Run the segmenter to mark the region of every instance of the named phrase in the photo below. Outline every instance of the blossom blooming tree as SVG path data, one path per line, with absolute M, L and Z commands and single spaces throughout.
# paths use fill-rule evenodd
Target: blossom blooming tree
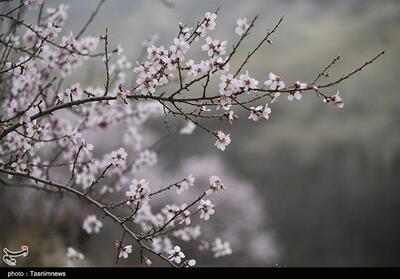
M 175 182 L 161 187 L 154 187 L 151 182 L 137 175 L 139 170 L 152 167 L 158 162 L 154 147 L 162 141 L 147 146 L 143 133 L 146 121 L 156 116 L 171 115 L 184 119 L 186 123 L 178 132 L 183 135 L 191 134 L 197 126 L 210 135 L 217 149 L 224 151 L 231 142 L 231 136 L 221 131 L 212 131 L 207 126 L 207 121 L 222 120 L 233 126 L 239 110 L 247 111 L 249 121 L 269 120 L 273 105 L 284 94 L 289 101 L 301 101 L 304 94 L 313 94 L 324 102 L 343 108 L 344 103 L 339 93 L 329 94 L 336 85 L 349 78 L 380 57 L 383 52 L 337 80 L 324 83 L 320 79 L 329 78 L 329 70 L 341 57 L 334 58 L 312 81 L 284 81 L 281 75 L 266 71 L 266 79 L 258 82 L 245 68 L 255 53 L 265 45 L 273 45 L 271 38 L 282 22 L 282 17 L 272 29 L 266 31 L 257 45 L 251 49 L 237 68 L 230 67 L 230 61 L 255 25 L 257 17 L 250 20 L 241 16 L 231 30 L 239 36 L 231 48 L 226 41 L 213 38 L 211 32 L 215 29 L 218 11 L 208 13 L 193 26 L 179 24 L 177 35 L 168 47 L 154 45 L 158 37 L 152 36 L 143 43 L 147 56 L 145 60 L 131 63 L 120 46 L 111 49 L 107 31 L 98 37 L 82 36 L 105 1 L 101 0 L 93 14 L 77 34 L 63 30 L 68 8 L 64 5 L 45 8 L 42 0 L 24 0 L 12 10 L 0 16 L 1 23 L 8 28 L 0 36 L 1 49 L 0 68 L 1 97 L 0 144 L 0 184 L 5 187 L 27 187 L 55 194 L 66 194 L 83 199 L 97 209 L 97 213 L 88 215 L 82 222 L 82 228 L 87 234 L 100 233 L 103 226 L 102 215 L 121 228 L 122 236 L 116 243 L 116 259 L 126 259 L 131 254 L 140 254 L 141 264 L 152 265 L 152 258 L 159 258 L 172 266 L 192 267 L 197 263 L 175 244 L 173 239 L 196 240 L 201 233 L 200 224 L 212 218 L 218 206 L 213 203 L 212 197 L 228 186 L 215 174 L 210 174 L 209 185 L 203 185 L 204 189 L 199 196 L 180 205 L 167 204 L 158 212 L 151 207 L 152 200 L 161 196 L 166 192 L 175 191 L 177 195 L 195 186 L 196 178 L 191 174 L 186 174 Z M 103 132 L 120 123 L 126 127 L 123 136 L 125 145 L 105 154 L 94 153 L 97 149 L 84 137 L 88 131 Z M 79 81 L 67 85 L 66 78 L 90 59 L 101 59 L 105 69 L 104 85 L 82 88 Z M 216 258 L 233 253 L 228 242 L 216 236 L 212 241 L 202 241 L 199 249 L 211 252 Z M 70 246 L 67 254 L 71 261 L 82 260 L 84 255 Z M 22 20 L 25 10 L 38 14 L 36 24 Z M 200 62 L 190 58 L 190 51 L 197 50 L 205 56 Z M 135 74 L 135 84 L 128 84 L 126 76 Z M 196 84 L 201 84 L 201 92 L 190 94 Z M 220 84 L 214 89 L 210 84 L 213 79 Z

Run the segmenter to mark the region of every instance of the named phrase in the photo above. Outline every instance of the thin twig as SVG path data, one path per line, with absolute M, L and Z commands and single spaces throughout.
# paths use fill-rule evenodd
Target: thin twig
M 101 7 L 104 3 L 107 0 L 100 0 L 96 8 L 91 15 L 88 20 L 79 32 L 77 36 L 74 38 L 77 40 L 81 37 L 91 23 L 94 19 L 99 11 Z

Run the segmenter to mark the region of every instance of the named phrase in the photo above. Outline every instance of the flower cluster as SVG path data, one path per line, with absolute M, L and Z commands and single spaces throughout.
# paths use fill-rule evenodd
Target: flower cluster
M 162 117 L 170 133 L 188 136 L 198 129 L 211 135 L 215 140 L 215 147 L 223 152 L 231 143 L 231 134 L 217 128 L 214 132 L 207 127 L 208 120 L 226 120 L 232 127 L 241 114 L 239 110 L 244 110 L 252 121 L 271 118 L 271 108 L 279 96 L 286 94 L 289 101 L 301 101 L 306 93 L 314 94 L 325 102 L 343 109 L 344 103 L 338 91 L 333 95 L 326 92 L 376 60 L 382 53 L 341 79 L 320 85 L 320 78 L 328 78 L 326 72 L 337 60 L 333 62 L 311 82 L 289 82 L 280 75 L 266 72 L 260 74 L 261 78 L 246 69 L 247 64 L 264 43 L 272 43 L 270 39 L 281 23 L 282 19 L 265 35 L 236 68 L 229 63 L 253 27 L 256 19 L 249 21 L 245 17 L 237 19 L 234 32 L 240 36 L 231 48 L 228 42 L 211 34 L 216 27 L 217 13 L 208 12 L 193 26 L 180 24 L 177 36 L 171 39 L 169 45 L 157 45 L 158 35 L 152 35 L 142 42 L 144 57 L 135 62 L 128 59 L 120 45 L 112 46 L 107 35 L 85 36 L 86 24 L 78 34 L 64 30 L 69 6 L 62 4 L 55 8 L 42 5 L 44 0 L 25 0 L 7 14 L 0 14 L 2 22 L 9 21 L 10 29 L 0 39 L 0 87 L 2 91 L 0 126 L 0 172 L 8 177 L 4 184 L 15 183 L 52 193 L 69 192 L 85 201 L 105 216 L 104 222 L 110 219 L 122 228 L 126 237 L 131 237 L 142 249 L 150 252 L 174 266 L 191 267 L 197 263 L 194 259 L 188 259 L 174 241 L 189 242 L 200 242 L 201 251 L 211 250 L 216 258 L 232 254 L 230 243 L 217 237 L 211 244 L 202 238 L 201 224 L 215 214 L 215 206 L 211 200 L 203 198 L 225 189 L 224 182 L 217 176 L 211 176 L 207 188 L 192 187 L 197 181 L 192 174 L 169 183 L 153 191 L 149 186 L 153 179 L 144 170 L 154 167 L 159 162 L 157 148 L 164 143 L 164 136 L 157 140 L 154 130 L 145 128 L 149 120 Z M 105 70 L 104 82 L 88 85 L 74 78 L 82 75 L 73 75 L 85 62 L 102 57 Z M 169 192 L 180 194 L 191 189 L 199 194 L 195 198 L 171 204 L 157 198 Z M 103 223 L 95 214 L 88 214 L 83 221 L 82 228 L 88 234 L 100 233 Z M 34 11 L 40 7 L 39 18 L 32 24 L 20 17 L 25 6 Z M 122 246 L 123 239 L 118 242 L 117 258 L 127 258 L 132 252 L 132 244 Z M 71 261 L 82 260 L 84 255 L 70 247 L 66 254 Z M 185 126 L 170 128 L 169 115 L 178 117 Z M 141 256 L 142 263 L 153 265 L 147 254 Z M 200 89 L 199 95 L 190 93 L 197 84 Z M 111 141 L 105 139 L 109 134 L 118 135 Z M 185 199 L 191 195 L 182 194 L 178 199 Z M 196 52 L 202 56 L 196 59 L 192 52 Z M 128 78 L 133 75 L 133 82 Z
M 129 191 L 126 192 L 126 195 L 128 198 L 127 204 L 130 205 L 139 202 L 143 204 L 147 203 L 149 200 L 149 196 L 150 192 L 149 183 L 144 179 L 138 180 L 134 179 L 129 187 Z

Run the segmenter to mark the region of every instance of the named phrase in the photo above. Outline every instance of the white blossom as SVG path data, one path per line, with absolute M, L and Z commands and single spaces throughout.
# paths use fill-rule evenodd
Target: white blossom
M 122 87 L 122 85 L 120 85 L 115 89 L 114 93 L 116 97 L 117 102 L 122 103 L 128 104 L 127 103 L 128 97 L 132 96 L 132 94 L 131 90 L 127 89 L 124 90 Z
M 207 30 L 214 30 L 214 29 L 216 25 L 215 21 L 217 17 L 217 14 L 209 12 L 208 11 L 205 15 L 205 22 L 203 23 Z
M 343 108 L 344 107 L 344 103 L 342 98 L 341 97 L 340 95 L 339 97 L 339 89 L 336 94 L 336 95 L 333 96 L 333 102 L 335 106 L 339 108 Z
M 247 22 L 247 18 L 238 18 L 236 22 L 237 26 L 235 30 L 235 33 L 240 36 L 244 34 L 244 33 L 250 26 Z
M 41 4 L 42 4 L 44 0 L 24 0 L 24 4 L 25 6 L 29 6 L 29 9 L 38 9 Z
M 128 201 L 127 204 L 129 205 L 133 203 L 140 202 L 141 202 L 142 205 L 147 203 L 149 199 L 149 195 L 151 191 L 149 187 L 149 182 L 148 182 L 144 179 L 139 180 L 135 179 L 134 179 L 129 187 L 129 191 L 126 192 L 126 196 L 128 197 Z
M 75 261 L 84 260 L 84 255 L 82 253 L 71 247 L 68 247 L 67 250 L 67 256 L 69 260 L 73 262 Z
M 211 70 L 211 68 L 210 61 L 208 60 L 201 60 L 200 64 L 199 65 L 199 72 L 200 70 L 199 74 L 205 73 Z
M 186 190 L 190 187 L 194 185 L 195 179 L 195 177 L 191 174 L 189 174 L 187 178 L 184 179 L 176 184 L 177 192 L 177 194 L 181 194 L 182 192 Z
M 187 53 L 190 47 L 189 45 L 184 39 L 180 38 L 175 38 L 174 40 L 174 44 L 170 47 L 171 53 L 172 51 L 171 59 L 173 59 L 173 60 L 177 58 L 182 61 L 186 58 L 183 56 Z
M 203 105 L 201 106 L 200 107 L 200 111 L 203 112 L 208 112 L 212 110 L 206 107 L 208 106 Z
M 91 153 L 91 151 L 92 151 L 94 147 L 93 144 L 86 143 L 84 139 L 82 139 L 81 146 L 82 150 L 86 155 L 90 157 Z
M 188 122 L 187 120 L 185 124 L 179 131 L 179 133 L 182 135 L 188 135 L 192 134 L 196 127 L 196 126 L 192 121 L 188 120 Z
M 232 98 L 227 96 L 222 96 L 218 99 L 219 107 L 218 105 L 217 110 L 221 107 L 225 110 L 229 111 L 231 109 L 232 105 Z
M 63 30 L 60 27 L 50 22 L 49 21 L 44 29 L 43 29 L 39 32 L 42 37 L 51 39 L 57 37 L 58 33 L 59 33 Z
M 221 131 L 218 131 L 216 134 L 217 138 L 218 138 L 216 142 L 215 141 L 215 146 L 222 151 L 224 151 L 227 145 L 229 145 L 231 143 L 230 134 L 225 134 Z
M 295 84 L 295 90 L 289 93 L 288 97 L 287 97 L 289 101 L 293 101 L 295 99 L 299 101 L 302 99 L 301 90 L 305 90 L 303 89 L 307 88 L 307 83 L 303 83 L 299 81 L 298 80 Z
M 113 151 L 111 153 L 111 164 L 118 167 L 125 166 L 127 157 L 127 154 L 123 147 L 118 149 L 119 150 Z
M 176 237 L 182 240 L 183 241 L 188 242 L 192 240 L 195 240 L 199 238 L 201 234 L 201 229 L 199 225 L 192 227 L 187 226 L 182 229 L 178 230 L 175 230 L 173 233 L 174 237 Z
M 336 94 L 332 96 L 324 98 L 323 101 L 323 102 L 328 103 L 330 102 L 338 108 L 343 108 L 344 106 L 344 104 L 343 100 L 339 94 L 339 89 Z
M 187 63 L 186 61 L 187 75 L 189 76 L 191 76 L 196 77 L 199 73 L 200 75 L 201 71 L 199 65 L 195 64 L 194 61 L 195 60 L 190 59 Z
M 150 267 L 151 265 L 152 267 L 152 261 L 146 257 L 145 258 L 145 262 L 146 266 Z
M 246 74 L 244 74 L 240 75 L 241 86 L 242 86 L 245 91 L 248 91 L 252 89 L 256 89 L 259 83 L 256 79 L 250 77 L 248 73 L 248 71 L 246 71 Z
M 180 247 L 179 246 L 175 246 L 174 248 L 168 251 L 169 255 L 168 259 L 169 258 L 172 262 L 173 261 L 178 264 L 180 264 L 185 257 L 185 254 L 182 252 Z
M 158 85 L 158 81 L 154 79 L 146 78 L 138 78 L 135 82 L 139 85 L 137 89 L 138 90 L 142 93 L 141 94 L 145 96 L 151 94 L 149 95 L 153 95 L 154 94 L 156 90 L 156 86 Z
M 66 93 L 70 98 L 72 100 L 76 100 L 81 99 L 83 95 L 83 91 L 79 83 L 77 83 L 71 86 L 71 87 L 66 89 Z
M 268 104 L 264 105 L 266 106 L 262 106 L 252 107 L 250 108 L 251 112 L 248 118 L 254 121 L 257 121 L 262 118 L 269 119 L 269 116 L 271 112 L 271 108 L 268 107 Z
M 239 91 L 239 90 L 241 86 L 241 81 L 233 77 L 233 74 L 221 74 L 220 78 L 221 82 L 219 85 L 219 92 L 221 96 L 229 97 L 233 94 Z
M 96 215 L 88 215 L 84 220 L 83 225 L 83 229 L 89 234 L 95 233 L 99 233 L 100 229 L 102 228 L 103 224 L 102 222 L 98 220 Z
M 198 36 L 196 38 L 197 40 L 199 35 L 201 37 L 202 37 L 206 36 L 207 32 L 207 30 L 214 30 L 216 25 L 215 21 L 217 17 L 217 14 L 209 12 L 208 11 L 205 15 L 205 17 L 201 24 L 195 31 L 195 32 Z
M 186 208 L 188 207 L 186 203 L 182 204 L 178 211 L 180 212 L 179 217 L 181 219 L 180 224 L 185 223 L 186 225 L 190 225 L 191 223 L 190 215 L 190 211 Z
M 211 248 L 212 252 L 214 253 L 214 257 L 216 258 L 226 256 L 232 254 L 232 250 L 230 246 L 229 242 L 223 242 L 220 238 L 216 238 L 214 242 L 212 243 Z
M 214 45 L 214 41 L 209 35 L 206 39 L 206 43 L 201 47 L 202 50 L 207 52 L 209 57 L 213 56 L 214 50 L 214 49 L 216 46 Z
M 154 67 L 153 63 L 147 61 L 142 64 L 137 65 L 133 70 L 135 74 L 136 73 L 137 73 L 140 80 L 144 80 L 153 78 L 153 75 L 157 73 L 157 69 Z M 138 81 L 137 83 L 139 84 Z
M 269 75 L 269 80 L 265 81 L 265 85 L 270 87 L 270 89 L 276 91 L 275 94 L 275 98 L 279 97 L 280 95 L 279 89 L 280 90 L 284 88 L 285 88 L 285 83 L 282 81 L 280 76 L 275 74 L 271 72 Z
M 28 167 L 26 163 L 21 160 L 17 160 L 19 161 L 14 162 L 11 164 L 11 168 L 18 172 L 26 172 L 28 171 Z
M 125 259 L 128 258 L 129 254 L 133 253 L 132 252 L 132 245 L 127 245 L 125 246 L 120 248 L 120 251 L 118 257 L 121 258 L 121 257 Z
M 201 201 L 200 199 L 200 204 L 198 207 L 198 208 L 200 211 L 200 219 L 204 219 L 205 221 L 209 220 L 210 216 L 214 214 L 215 212 L 214 208 L 214 204 L 212 204 L 210 200 L 206 200 L 202 199 Z
M 184 261 L 183 264 L 184 267 L 192 267 L 196 265 L 196 260 L 192 259 L 186 261 Z
M 209 182 L 210 180 L 210 187 L 206 192 L 207 195 L 212 195 L 210 194 L 216 193 L 221 190 L 224 189 L 224 185 L 220 178 L 217 176 L 211 176 Z

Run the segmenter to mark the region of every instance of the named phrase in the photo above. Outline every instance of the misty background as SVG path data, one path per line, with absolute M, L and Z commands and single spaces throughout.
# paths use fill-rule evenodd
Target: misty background
M 234 31 L 236 18 L 260 16 L 257 25 L 230 64 L 234 69 L 280 17 L 285 16 L 284 22 L 272 37 L 274 45 L 262 47 L 251 60 L 248 67 L 250 75 L 262 82 L 269 72 L 281 74 L 288 85 L 298 80 L 311 81 L 336 55 L 341 55 L 341 59 L 330 72 L 332 77 L 321 81 L 334 80 L 358 67 L 384 49 L 387 54 L 352 78 L 325 91 L 333 96 L 339 88 L 345 103 L 343 110 L 324 104 L 312 94 L 304 94 L 301 102 L 289 102 L 283 96 L 272 107 L 271 120 L 251 123 L 243 113 L 232 128 L 223 123 L 207 123 L 213 130 L 218 128 L 231 134 L 232 142 L 224 153 L 215 150 L 211 137 L 198 129 L 189 137 L 171 135 L 163 144 L 158 151 L 162 168 L 153 174 L 155 179 L 181 174 L 181 170 L 204 172 L 205 176 L 212 171 L 241 185 L 220 195 L 232 195 L 224 202 L 225 212 L 232 213 L 224 224 L 224 213 L 217 215 L 224 227 L 218 229 L 233 242 L 233 253 L 230 257 L 198 262 L 207 265 L 228 266 L 232 265 L 283 266 L 400 266 L 400 185 L 398 175 L 400 164 L 400 98 L 398 89 L 400 61 L 400 3 L 396 1 L 335 0 L 269 1 L 210 0 L 196 1 L 172 0 L 173 8 L 158 0 L 136 1 L 120 0 L 106 2 L 85 34 L 95 36 L 104 33 L 107 26 L 111 45 L 116 47 L 119 42 L 133 63 L 141 54 L 141 42 L 149 35 L 159 33 L 158 45 L 168 46 L 177 32 L 178 23 L 194 24 L 208 11 L 213 11 L 220 6 L 216 29 L 209 35 L 218 39 L 230 41 L 230 45 L 238 39 Z M 91 265 L 112 265 L 109 255 L 119 234 L 106 226 L 106 236 L 94 236 L 95 240 L 89 240 L 80 229 L 80 223 L 72 219 L 79 202 L 66 205 L 56 202 L 49 204 L 42 202 L 50 196 L 34 192 L 22 197 L 11 189 L 0 189 L 0 240 L 3 247 L 18 246 L 22 239 L 28 243 L 35 256 L 25 261 L 29 265 L 62 265 L 65 258 L 65 247 L 74 244 L 83 251 Z M 53 7 L 62 2 L 69 5 L 69 17 L 64 29 L 78 32 L 97 5 L 98 1 L 54 1 L 45 1 Z M 82 85 L 102 84 L 104 70 L 99 61 L 90 61 L 72 80 L 79 78 Z M 160 134 L 166 133 L 162 118 L 151 127 Z M 201 51 L 194 51 L 194 57 L 201 58 Z M 239 233 L 229 234 L 230 226 Z M 27 208 L 28 214 L 21 214 L 21 208 Z M 239 243 L 238 235 L 243 237 L 245 243 Z M 199 42 L 191 48 L 201 48 Z M 249 206 L 249 214 L 244 213 Z

